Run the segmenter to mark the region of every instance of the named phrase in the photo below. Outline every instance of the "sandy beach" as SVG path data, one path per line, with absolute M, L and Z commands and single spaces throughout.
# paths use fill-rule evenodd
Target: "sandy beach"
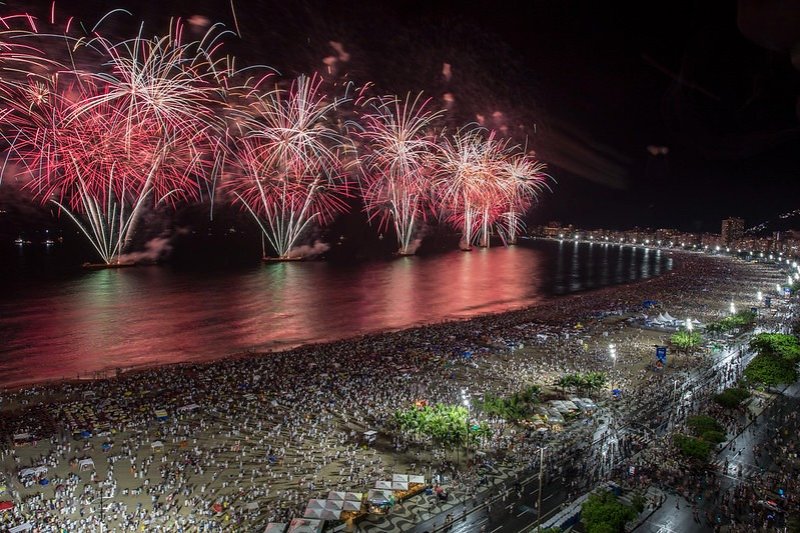
M 618 413 L 635 412 L 690 368 L 703 364 L 703 352 L 690 356 L 671 353 L 667 369 L 654 373 L 654 345 L 666 345 L 670 333 L 641 327 L 639 318 L 663 312 L 708 323 L 727 315 L 731 300 L 742 310 L 758 305 L 756 291 L 771 292 L 786 277 L 773 265 L 681 252 L 671 252 L 675 268 L 662 276 L 637 283 L 555 298 L 529 309 L 355 338 L 277 353 L 257 354 L 208 363 L 141 369 L 103 380 L 44 384 L 2 393 L 2 475 L 6 491 L 0 497 L 16 505 L 0 517 L 3 526 L 30 522 L 43 531 L 169 531 L 261 531 L 269 521 L 286 522 L 301 515 L 309 498 L 324 498 L 331 490 L 365 492 L 394 473 L 422 475 L 429 481 L 435 473 L 454 472 L 452 484 L 477 492 L 478 475 L 464 464 L 453 467 L 454 455 L 433 446 L 411 447 L 389 429 L 393 412 L 417 401 L 456 403 L 463 388 L 475 399 L 485 394 L 509 395 L 533 383 L 550 392 L 557 378 L 569 372 L 603 371 L 624 394 L 614 407 Z M 547 438 L 555 459 L 595 433 L 597 419 L 534 439 L 521 428 L 472 410 L 471 417 L 489 424 L 493 433 L 476 451 L 509 465 L 526 466 L 530 451 Z M 377 442 L 365 446 L 361 434 L 369 429 L 379 432 Z M 602 408 L 612 401 L 608 390 L 593 397 Z M 21 482 L 19 471 L 28 467 L 43 467 Z M 762 317 L 766 326 L 780 308 L 777 295 L 775 308 Z M 608 357 L 608 344 L 616 344 L 618 354 L 614 365 Z M 13 446 L 13 437 L 28 433 L 27 445 Z M 645 300 L 658 302 L 655 308 L 644 309 Z

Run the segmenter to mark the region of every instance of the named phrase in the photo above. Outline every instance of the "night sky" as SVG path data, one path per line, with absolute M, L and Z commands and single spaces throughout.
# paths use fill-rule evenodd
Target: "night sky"
M 338 54 L 328 42 L 339 41 L 351 58 L 337 64 L 337 75 L 357 82 L 372 80 L 381 91 L 399 93 L 423 90 L 439 101 L 446 92 L 455 96 L 453 123 L 465 123 L 482 115 L 489 125 L 506 125 L 516 141 L 526 142 L 548 164 L 557 183 L 552 194 L 546 194 L 529 222 L 540 223 L 555 220 L 587 227 L 671 226 L 686 230 L 718 231 L 721 217 L 742 216 L 749 227 L 798 207 L 800 152 L 799 112 L 800 70 L 794 69 L 789 48 L 800 41 L 800 2 L 774 2 L 788 8 L 777 18 L 768 12 L 773 2 L 683 2 L 623 4 L 573 0 L 514 2 L 397 1 L 393 2 L 233 0 L 242 39 L 228 38 L 228 49 L 245 63 L 264 63 L 289 76 L 323 68 L 324 57 Z M 153 32 L 164 28 L 170 15 L 200 15 L 235 29 L 230 1 L 162 1 L 82 2 L 57 2 L 57 8 L 92 21 L 113 7 L 128 7 L 134 14 L 131 22 L 145 20 Z M 442 64 L 450 63 L 453 77 L 447 82 L 442 75 Z M 130 30 L 120 21 L 115 28 L 123 35 Z M 761 14 L 772 18 L 772 25 L 760 23 Z M 795 63 L 800 67 L 800 52 L 795 51 Z

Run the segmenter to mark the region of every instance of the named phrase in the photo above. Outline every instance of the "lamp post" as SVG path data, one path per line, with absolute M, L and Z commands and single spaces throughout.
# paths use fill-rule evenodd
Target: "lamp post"
M 545 447 L 540 447 L 540 458 L 539 481 L 538 497 L 537 508 L 537 532 L 541 532 L 541 526 L 543 513 L 541 508 L 542 502 L 543 469 L 544 459 L 544 455 Z
M 736 309 L 733 300 L 732 300 L 730 304 L 730 312 L 732 315 L 736 313 Z
M 693 332 L 693 328 L 692 319 L 689 317 L 687 317 L 686 321 L 686 325 L 687 331 L 691 334 L 692 330 Z
M 467 410 L 466 425 L 466 429 L 464 441 L 465 456 L 465 460 L 468 460 L 468 446 L 467 446 L 469 437 L 470 423 L 471 406 L 467 389 L 461 389 L 462 404 L 464 405 Z
M 617 355 L 616 348 L 615 344 L 611 343 L 613 344 L 609 344 L 609 348 L 610 356 L 611 357 L 613 362 L 612 365 L 612 369 L 614 370 L 614 374 L 615 376 L 615 371 L 617 359 Z M 614 382 L 612 378 L 611 387 L 612 385 L 612 393 L 615 388 Z

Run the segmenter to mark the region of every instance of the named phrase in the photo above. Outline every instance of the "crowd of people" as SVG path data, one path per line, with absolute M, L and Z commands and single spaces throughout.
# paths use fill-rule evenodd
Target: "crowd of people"
M 126 373 L 110 379 L 34 386 L 2 393 L 0 428 L 5 443 L 0 454 L 6 493 L 0 497 L 15 504 L 0 515 L 3 526 L 31 522 L 41 531 L 204 531 L 247 530 L 301 516 L 309 498 L 323 498 L 332 490 L 365 492 L 394 473 L 421 474 L 428 480 L 446 471 L 473 494 L 492 482 L 435 446 L 409 446 L 398 438 L 392 422 L 396 412 L 422 399 L 429 403 L 460 403 L 463 388 L 472 396 L 512 394 L 533 383 L 550 388 L 558 377 L 570 372 L 603 371 L 622 393 L 617 400 L 604 392 L 597 400 L 610 420 L 590 419 L 559 433 L 536 433 L 472 410 L 471 417 L 489 422 L 492 432 L 477 451 L 520 468 L 531 467 L 532 452 L 547 441 L 549 471 L 564 474 L 562 461 L 580 447 L 652 406 L 653 398 L 673 394 L 675 379 L 701 365 L 702 357 L 678 356 L 665 370 L 655 371 L 652 345 L 664 343 L 666 333 L 639 328 L 643 300 L 657 301 L 660 309 L 709 322 L 722 316 L 732 298 L 742 305 L 754 305 L 756 288 L 769 289 L 783 276 L 771 265 L 741 262 L 727 258 L 679 254 L 674 271 L 642 282 L 557 298 L 524 310 L 297 348 L 293 350 L 203 364 L 179 365 Z M 641 445 L 625 436 L 607 448 L 620 454 Z M 656 412 L 648 423 L 654 428 L 671 421 Z M 369 444 L 361 437 L 366 430 L 378 431 L 378 441 Z M 607 352 L 609 342 L 619 347 L 613 365 Z M 595 466 L 586 481 L 607 474 Z M 33 466 L 33 474 L 19 475 Z

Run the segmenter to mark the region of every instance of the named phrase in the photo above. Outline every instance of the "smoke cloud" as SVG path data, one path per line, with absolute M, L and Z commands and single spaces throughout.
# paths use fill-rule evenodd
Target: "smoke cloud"
M 320 255 L 330 249 L 330 245 L 326 243 L 316 240 L 313 245 L 303 245 L 291 249 L 288 255 L 292 258 L 298 257 L 309 258 Z

